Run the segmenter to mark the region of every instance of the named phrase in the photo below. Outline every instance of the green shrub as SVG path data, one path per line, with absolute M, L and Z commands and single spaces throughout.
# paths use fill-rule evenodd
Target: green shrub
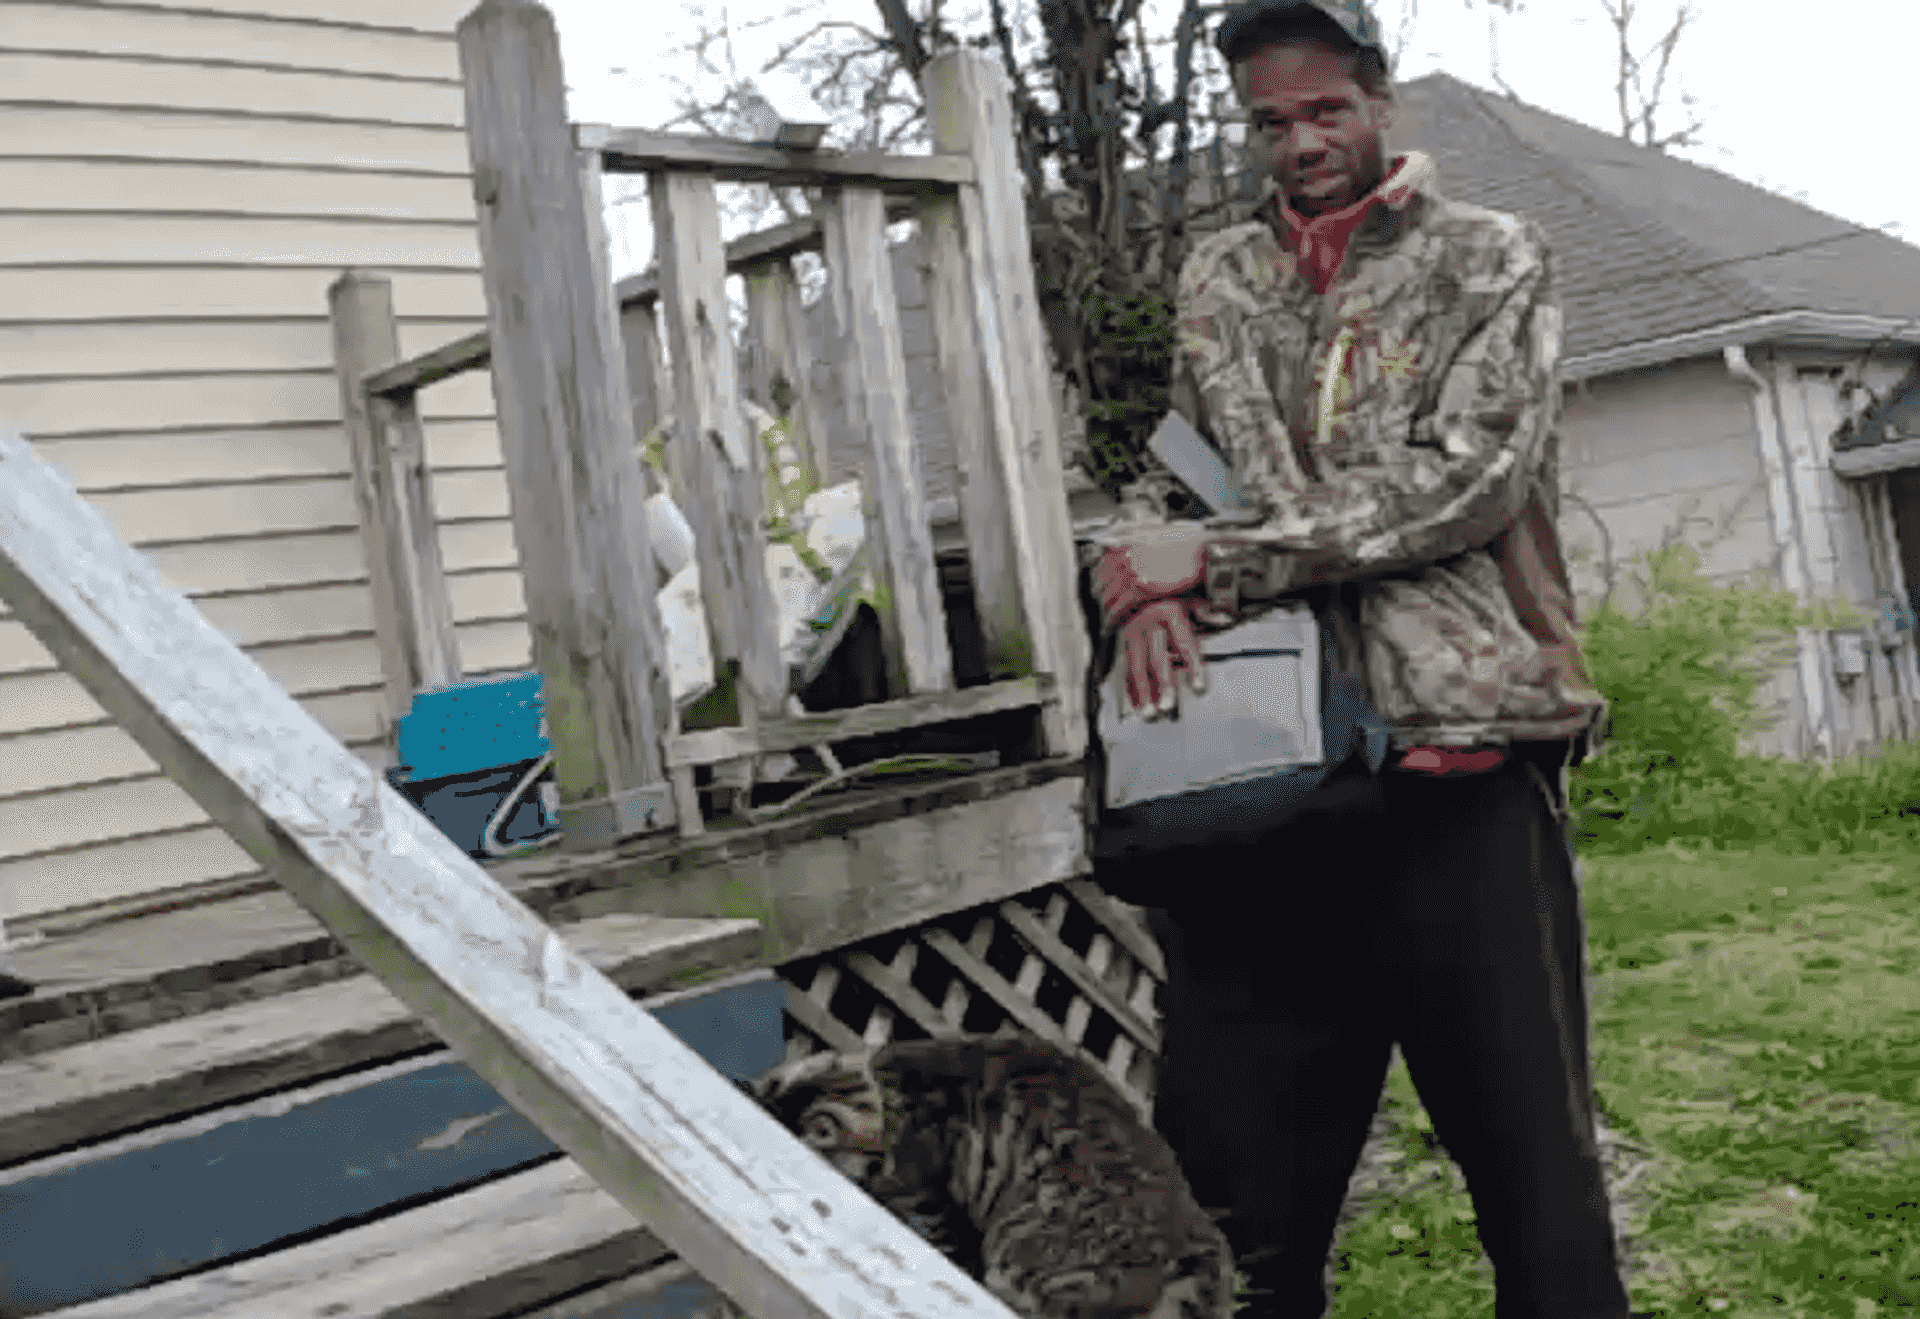
M 1572 803 L 1582 842 L 1590 851 L 1622 852 L 1671 843 L 1741 848 L 1762 842 L 1793 852 L 1870 849 L 1920 839 L 1919 821 L 1901 811 L 1911 802 L 1920 810 L 1920 749 L 1901 743 L 1865 760 L 1830 766 L 1745 754 L 1740 741 L 1761 728 L 1755 692 L 1766 675 L 1792 659 L 1795 628 L 1860 625 L 1851 607 L 1829 603 L 1804 608 L 1786 591 L 1747 585 L 1716 586 L 1703 574 L 1698 552 L 1682 544 L 1643 556 L 1638 605 L 1630 610 L 1616 598 L 1605 601 L 1587 623 L 1584 647 L 1591 674 L 1610 701 L 1610 744 L 1574 776 Z

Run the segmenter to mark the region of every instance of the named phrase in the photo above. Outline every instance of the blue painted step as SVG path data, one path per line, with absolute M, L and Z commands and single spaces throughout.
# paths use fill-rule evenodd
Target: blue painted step
M 393 1206 L 555 1156 L 558 1150 L 467 1067 L 441 1052 L 0 1172 L 0 1316 L 26 1316 L 121 1292 Z M 758 971 L 645 1004 L 658 1020 L 719 1071 L 737 1079 L 758 1075 L 784 1057 L 782 1014 L 788 987 L 769 971 Z

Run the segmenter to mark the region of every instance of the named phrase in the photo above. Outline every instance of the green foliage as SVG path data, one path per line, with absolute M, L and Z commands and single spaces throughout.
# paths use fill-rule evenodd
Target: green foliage
M 665 433 L 661 426 L 656 425 L 643 438 L 641 444 L 641 457 L 644 464 L 650 467 L 664 480 L 667 474 Z
M 1139 458 L 1153 429 L 1168 410 L 1174 335 L 1173 302 L 1155 293 L 1122 297 L 1097 288 L 1080 301 L 1075 319 L 1085 345 L 1085 382 L 1081 390 L 1081 408 L 1086 420 L 1088 473 L 1110 493 L 1115 493 L 1141 471 Z
M 1592 850 L 1617 853 L 1677 841 L 1725 848 L 1763 841 L 1790 851 L 1859 850 L 1913 841 L 1916 820 L 1901 813 L 1908 802 L 1920 807 L 1920 753 L 1902 744 L 1864 761 L 1828 766 L 1741 753 L 1739 742 L 1762 728 L 1755 701 L 1759 681 L 1792 659 L 1795 628 L 1859 627 L 1863 623 L 1849 607 L 1830 602 L 1803 608 L 1789 592 L 1754 586 L 1713 584 L 1702 571 L 1698 553 L 1685 545 L 1645 555 L 1638 606 L 1630 611 L 1616 599 L 1605 602 L 1587 622 L 1584 647 L 1591 675 L 1610 701 L 1610 745 L 1574 775 L 1573 802 L 1583 841 Z

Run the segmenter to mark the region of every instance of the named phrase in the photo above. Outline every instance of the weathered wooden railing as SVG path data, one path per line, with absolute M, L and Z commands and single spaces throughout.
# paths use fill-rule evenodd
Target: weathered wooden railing
M 703 831 L 695 769 L 751 766 L 764 754 L 1028 707 L 1039 712 L 1044 754 L 1077 756 L 1085 742 L 1078 679 L 1086 661 L 1052 382 L 1044 348 L 1004 82 L 989 60 L 970 51 L 943 54 L 923 74 L 936 152 L 925 156 L 804 152 L 568 122 L 552 20 L 536 4 L 484 3 L 460 32 L 489 308 L 489 330 L 396 364 L 389 302 L 380 283 L 350 276 L 334 288 L 335 338 L 396 718 L 415 691 L 458 675 L 414 398 L 422 387 L 461 371 L 491 366 L 536 666 L 543 675 L 565 834 L 587 848 L 675 822 L 684 835 Z M 746 430 L 739 401 L 784 392 L 817 471 L 828 473 L 827 425 L 812 397 L 792 256 L 813 248 L 824 253 L 847 424 L 857 440 L 889 699 L 836 713 L 793 717 L 766 562 L 764 449 Z M 953 426 L 969 577 L 992 682 L 962 690 L 956 686 L 926 501 L 917 475 L 899 318 L 885 233 L 889 220 L 917 218 L 926 247 L 941 382 Z M 674 496 L 694 529 L 703 599 L 716 659 L 735 683 L 737 726 L 684 730 L 667 692 L 635 416 L 666 421 Z M 599 184 L 603 171 L 648 174 L 659 274 L 616 293 L 607 269 Z M 817 218 L 723 246 L 714 185 L 726 182 L 766 182 L 818 188 Z M 726 278 L 737 271 L 749 280 L 749 380 L 742 382 L 728 326 Z M 656 312 L 672 366 L 663 381 Z

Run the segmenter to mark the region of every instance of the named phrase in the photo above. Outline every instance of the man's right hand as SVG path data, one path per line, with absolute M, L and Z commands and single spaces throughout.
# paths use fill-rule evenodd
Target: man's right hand
M 1185 598 L 1171 598 L 1148 604 L 1128 619 L 1116 633 L 1117 648 L 1114 662 L 1123 675 L 1130 711 L 1151 720 L 1177 710 L 1177 670 L 1184 671 L 1189 686 L 1197 694 L 1204 693 L 1206 684 L 1204 656 L 1195 625 L 1194 614 L 1201 602 Z

